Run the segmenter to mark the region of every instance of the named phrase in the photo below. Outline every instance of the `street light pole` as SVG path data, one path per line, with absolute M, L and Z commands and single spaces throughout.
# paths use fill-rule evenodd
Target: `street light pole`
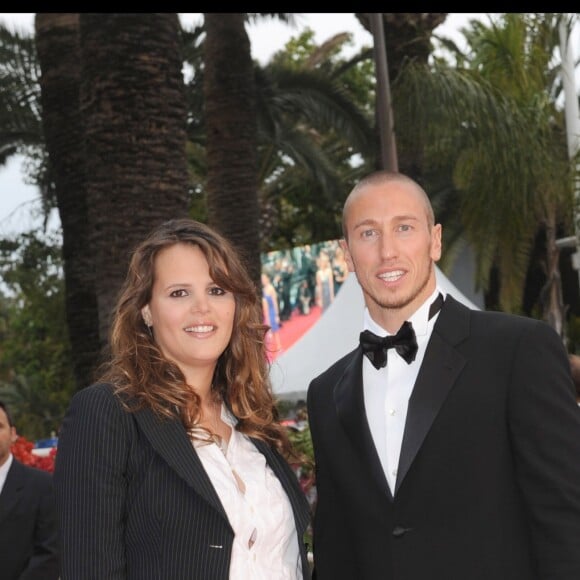
M 382 168 L 391 171 L 398 172 L 398 163 L 392 109 L 392 105 L 389 80 L 382 13 L 369 13 L 370 25 L 374 42 L 374 55 L 376 75 L 376 96 L 377 118 L 381 150 L 381 162 Z

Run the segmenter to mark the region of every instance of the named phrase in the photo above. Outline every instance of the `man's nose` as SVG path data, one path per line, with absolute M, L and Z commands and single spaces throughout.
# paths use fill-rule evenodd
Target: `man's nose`
M 387 233 L 382 233 L 380 240 L 380 254 L 382 259 L 391 259 L 397 256 L 397 252 L 398 253 L 396 240 L 394 236 Z

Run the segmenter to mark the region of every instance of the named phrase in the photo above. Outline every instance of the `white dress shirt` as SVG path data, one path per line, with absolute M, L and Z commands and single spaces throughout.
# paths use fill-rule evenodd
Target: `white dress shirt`
M 225 454 L 217 444 L 194 441 L 195 448 L 218 494 L 235 534 L 230 567 L 230 580 L 302 580 L 302 569 L 294 517 L 290 502 L 278 479 L 266 462 L 265 458 L 247 437 L 233 429 L 236 419 L 222 406 L 222 419 L 233 428 Z M 242 483 L 246 490 L 241 490 L 236 475 Z
M 7 476 L 9 470 L 13 461 L 13 457 L 11 453 L 10 453 L 7 459 L 0 467 L 0 493 L 2 492 Z
M 415 360 L 409 364 L 392 348 L 388 350 L 387 365 L 377 370 L 365 355 L 363 359 L 363 388 L 366 413 L 372 437 L 388 483 L 392 493 L 394 494 L 401 448 L 409 400 L 412 393 L 432 330 L 438 315 L 428 320 L 429 309 L 439 293 L 446 295 L 439 287 L 409 319 L 415 332 L 418 346 Z M 373 332 L 379 336 L 389 336 L 388 332 L 376 323 L 370 316 L 369 311 L 365 307 L 364 316 L 364 328 Z

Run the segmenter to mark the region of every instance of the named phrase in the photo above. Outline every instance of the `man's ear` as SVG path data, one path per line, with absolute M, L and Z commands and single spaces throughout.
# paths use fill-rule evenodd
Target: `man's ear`
M 346 261 L 349 272 L 355 272 L 355 270 L 354 266 L 348 246 L 348 242 L 344 239 L 340 239 L 342 240 L 339 240 L 339 244 L 342 249 L 344 253 L 345 261 Z
M 438 262 L 441 257 L 442 251 L 442 228 L 441 224 L 435 224 L 432 229 L 431 238 L 431 246 L 430 257 L 434 262 Z
M 152 324 L 152 319 L 149 306 L 148 304 L 141 309 L 141 313 L 143 318 L 143 320 L 148 327 L 151 327 L 153 323 Z

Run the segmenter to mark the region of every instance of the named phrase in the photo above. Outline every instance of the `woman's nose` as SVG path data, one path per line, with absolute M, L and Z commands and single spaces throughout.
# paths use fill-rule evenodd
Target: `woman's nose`
M 196 295 L 192 296 L 191 301 L 191 310 L 194 312 L 207 312 L 209 309 L 209 303 L 207 295 L 204 294 L 200 295 Z

